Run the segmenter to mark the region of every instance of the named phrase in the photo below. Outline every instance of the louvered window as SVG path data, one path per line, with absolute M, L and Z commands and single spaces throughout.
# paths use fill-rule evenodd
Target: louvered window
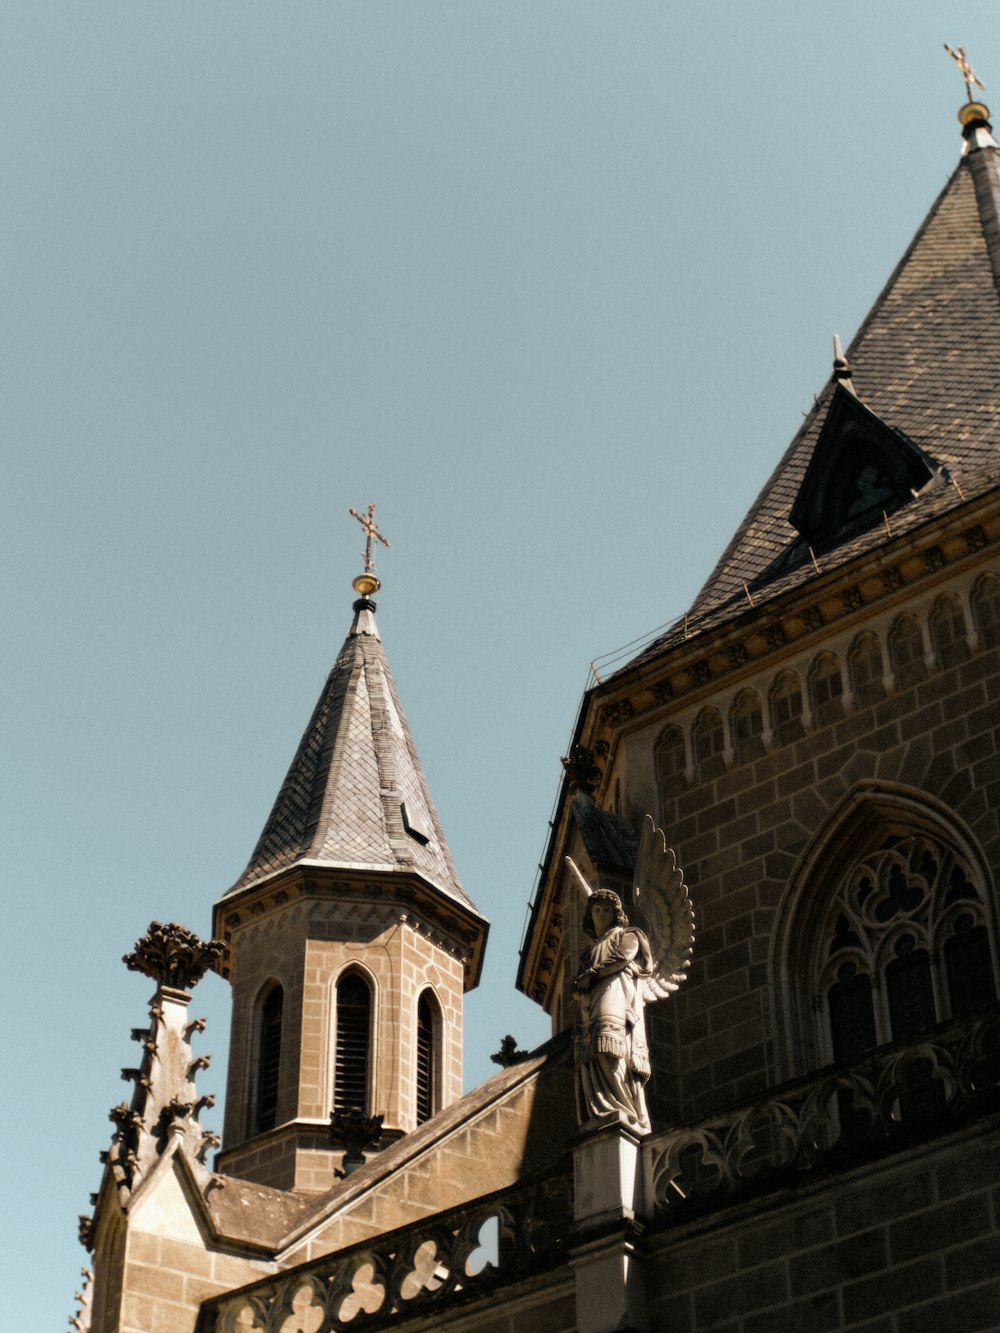
M 355 1109 L 368 1113 L 368 1097 L 371 1031 L 371 991 L 363 978 L 357 972 L 349 972 L 337 984 L 336 999 L 336 1047 L 333 1110 L 342 1113 Z
M 416 1112 L 418 1125 L 429 1119 L 434 1112 L 435 1082 L 434 1056 L 435 1034 L 434 1014 L 430 1000 L 425 992 L 419 999 L 417 1011 L 417 1066 L 416 1071 L 417 1101 Z
M 258 1049 L 258 1081 L 256 1115 L 256 1133 L 273 1128 L 276 1123 L 280 1072 L 281 1036 L 283 1009 L 283 988 L 275 983 L 268 992 L 261 1007 Z

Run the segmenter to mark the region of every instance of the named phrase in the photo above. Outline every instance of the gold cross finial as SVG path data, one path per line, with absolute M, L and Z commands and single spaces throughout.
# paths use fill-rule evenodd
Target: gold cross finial
M 973 85 L 985 92 L 985 86 L 975 73 L 968 60 L 964 46 L 954 49 L 944 42 L 944 48 L 959 66 L 966 85 L 967 98 L 970 103 L 976 100 L 973 93 Z
M 373 540 L 381 542 L 388 549 L 391 543 L 379 530 L 375 522 L 376 505 L 370 503 L 365 514 L 360 513 L 352 507 L 349 512 L 361 525 L 366 537 L 366 543 L 363 555 L 364 561 L 364 574 L 353 580 L 353 587 L 364 596 L 379 590 L 380 584 L 374 572 L 375 564 L 373 554 Z

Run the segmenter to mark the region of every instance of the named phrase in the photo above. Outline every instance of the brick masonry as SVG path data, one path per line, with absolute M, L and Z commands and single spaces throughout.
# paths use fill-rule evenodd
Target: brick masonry
M 653 1333 L 829 1333 L 834 1330 L 879 1333 L 975 1333 L 1000 1327 L 1000 1129 L 995 1122 L 978 1134 L 903 1155 L 879 1166 L 848 1173 L 780 1199 L 698 1224 L 665 1228 L 649 1238 L 649 1287 Z
M 724 773 L 706 778 L 695 769 L 656 786 L 656 744 L 672 717 L 630 735 L 620 769 L 627 807 L 636 817 L 653 803 L 684 868 L 696 907 L 698 935 L 688 982 L 674 998 L 650 1012 L 654 1116 L 661 1124 L 696 1116 L 748 1097 L 821 1063 L 811 1033 L 817 1021 L 808 1011 L 811 995 L 789 996 L 791 959 L 783 953 L 792 915 L 804 911 L 788 889 L 821 832 L 865 785 L 899 793 L 945 815 L 979 850 L 986 867 L 1000 866 L 1000 650 L 974 639 L 955 665 L 943 668 L 932 655 L 920 681 L 897 689 L 894 682 L 866 704 L 854 704 L 847 690 L 822 724 L 812 718 L 798 739 L 783 741 L 773 734 L 767 751 L 743 759 L 734 752 Z M 708 706 L 725 716 L 741 690 L 755 689 L 766 717 L 769 677 L 743 679 L 689 709 L 687 726 Z M 815 649 L 781 664 L 782 671 L 795 670 L 805 693 Z M 852 626 L 852 639 L 865 630 L 886 636 L 892 625 L 886 616 Z M 847 685 L 850 638 L 837 646 Z M 967 599 L 971 577 L 953 590 Z

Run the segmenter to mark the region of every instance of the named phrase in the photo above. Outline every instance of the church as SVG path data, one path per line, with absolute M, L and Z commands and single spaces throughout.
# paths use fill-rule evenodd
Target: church
M 552 1038 L 535 1052 L 503 1049 L 495 1077 L 461 1095 L 462 1000 L 478 979 L 489 926 L 458 878 L 378 631 L 373 561 L 356 579 L 348 632 L 244 873 L 215 903 L 210 939 L 155 921 L 125 960 L 156 984 L 146 1026 L 137 1027 L 133 1095 L 117 1107 L 93 1214 L 80 1219 L 89 1275 L 72 1325 L 92 1333 L 323 1333 L 341 1329 L 476 1330 L 480 1333 L 808 1333 L 844 1329 L 881 1333 L 1000 1329 L 1000 752 L 1000 147 L 970 87 L 958 163 L 852 342 L 834 348 L 831 377 L 685 616 L 584 697 L 522 952 L 517 985 L 551 1016 Z M 188 1017 L 192 988 L 210 967 L 232 983 L 233 1011 L 223 1142 L 200 1127 L 198 1021 Z M 650 900 L 648 817 L 666 836 L 659 853 L 673 897 Z M 626 1013 L 613 1015 L 593 998 L 610 975 L 636 977 Z M 644 987 L 670 930 L 674 957 L 662 995 Z M 618 932 L 616 962 L 587 941 Z M 372 506 L 361 518 L 370 544 L 379 537 Z

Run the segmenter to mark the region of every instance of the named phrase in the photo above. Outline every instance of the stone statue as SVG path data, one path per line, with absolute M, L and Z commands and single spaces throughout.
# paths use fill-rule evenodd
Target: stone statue
M 642 1134 L 651 1129 L 643 1090 L 650 1073 L 644 1018 L 645 1005 L 673 993 L 685 978 L 694 939 L 694 916 L 683 875 L 663 833 L 648 814 L 644 820 L 633 887 L 633 900 L 648 922 L 649 934 L 631 925 L 618 895 L 610 890 L 592 890 L 571 858 L 566 859 L 587 897 L 581 929 L 593 942 L 581 955 L 581 968 L 572 985 L 581 1002 L 581 1018 L 576 1035 L 574 1053 L 578 1117 L 581 1125 L 623 1121 Z

